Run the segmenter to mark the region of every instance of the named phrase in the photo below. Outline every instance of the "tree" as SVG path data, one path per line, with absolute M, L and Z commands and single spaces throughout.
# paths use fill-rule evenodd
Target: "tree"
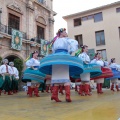
M 19 76 L 21 80 L 22 71 L 24 67 L 23 64 L 23 60 L 22 60 L 18 58 L 14 59 L 14 66 L 18 69 L 19 73 Z

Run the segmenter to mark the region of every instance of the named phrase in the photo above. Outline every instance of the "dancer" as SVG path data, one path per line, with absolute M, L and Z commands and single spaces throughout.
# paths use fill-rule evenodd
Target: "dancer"
M 10 66 L 8 64 L 8 59 L 4 59 L 3 61 L 3 65 L 0 66 L 0 74 L 2 75 L 0 81 L 1 79 L 1 84 L 0 93 L 1 95 L 1 90 L 5 90 L 4 94 L 5 92 L 5 95 L 7 91 L 8 93 L 8 95 L 12 95 L 11 90 L 12 81 L 11 76 L 12 70 Z
M 120 78 L 120 65 L 117 64 L 115 58 L 112 58 L 109 65 L 112 70 L 113 74 L 113 77 L 107 78 L 107 80 L 111 80 L 112 85 L 111 86 L 111 90 L 114 91 L 115 91 L 114 86 L 115 85 L 117 91 L 120 91 L 118 87 L 118 78 Z
M 14 67 L 14 62 L 9 62 L 10 68 L 11 66 L 12 74 L 11 72 L 12 77 L 11 75 L 12 81 L 12 89 L 13 93 L 17 93 L 18 91 L 18 85 L 19 73 L 16 67 Z
M 40 72 L 39 71 L 38 69 L 40 65 L 40 61 L 38 59 L 38 51 L 34 51 L 32 54 L 31 56 L 30 54 L 31 58 L 26 62 L 26 66 L 28 67 L 24 72 L 23 77 L 23 81 L 27 81 L 28 91 L 29 97 L 32 97 L 32 94 L 34 90 L 34 94 L 36 97 L 40 97 L 39 96 L 38 92 L 39 94 L 39 89 L 38 89 L 40 85 L 40 83 L 44 83 L 44 78 L 45 80 L 46 75 Z M 31 79 L 31 83 L 30 81 Z
M 79 74 L 83 72 L 83 62 L 76 57 L 74 57 L 70 56 L 70 54 L 78 49 L 78 42 L 75 40 L 71 39 L 67 37 L 66 29 L 64 28 L 62 28 L 58 30 L 57 37 L 56 36 L 53 42 L 54 42 L 52 48 L 53 54 L 47 56 L 41 60 L 41 65 L 39 70 L 44 73 L 47 74 L 52 74 L 51 84 L 53 85 L 53 89 L 52 93 L 51 100 L 55 100 L 57 102 L 61 102 L 61 100 L 59 100 L 58 95 L 59 85 L 61 85 L 63 84 L 65 88 L 66 100 L 67 102 L 71 102 L 72 101 L 70 97 L 70 81 L 69 76 L 73 75 L 77 73 Z
M 91 62 L 91 63 L 95 63 L 101 66 L 102 74 L 101 75 L 97 77 L 93 77 L 92 79 L 96 82 L 97 86 L 97 92 L 98 94 L 102 94 L 103 93 L 102 88 L 102 84 L 104 83 L 104 79 L 110 77 L 114 76 L 113 75 L 113 74 L 110 68 L 106 67 L 105 66 L 105 62 L 103 61 L 100 53 L 96 53 L 95 56 L 95 57 Z M 92 76 L 91 75 L 91 77 L 92 77 Z
M 81 96 L 88 95 L 90 96 L 91 95 L 90 91 L 91 93 L 90 82 L 90 75 L 92 74 L 96 76 L 100 75 L 101 74 L 101 70 L 99 65 L 90 63 L 90 58 L 87 54 L 88 50 L 88 46 L 87 45 L 83 45 L 82 47 L 81 45 L 82 50 L 78 57 L 83 60 L 84 64 L 84 70 L 85 68 L 84 73 L 80 74 L 81 82 L 79 90 L 79 93 Z

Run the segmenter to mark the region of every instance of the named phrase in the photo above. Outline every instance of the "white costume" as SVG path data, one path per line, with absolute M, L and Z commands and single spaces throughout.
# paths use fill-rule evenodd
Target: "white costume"
M 116 68 L 116 70 L 120 71 L 120 65 L 119 65 L 115 63 L 111 63 L 110 66 L 110 68 Z M 115 83 L 117 86 L 118 82 L 118 79 L 117 78 L 115 79 L 111 79 L 111 83 Z
M 13 76 L 17 79 L 19 79 L 19 73 L 16 67 L 11 67 L 12 71 L 12 73 L 10 74 L 15 75 Z
M 78 42 L 76 40 L 68 38 L 69 37 L 64 38 L 58 38 L 54 43 L 52 49 L 53 54 L 55 51 L 55 50 L 59 49 L 63 49 L 68 51 L 70 53 L 75 51 L 78 50 Z
M 52 65 L 52 83 L 65 83 L 70 82 L 69 77 L 69 65 Z M 57 50 L 63 50 L 61 49 L 65 50 L 67 50 L 65 51 L 71 53 L 77 50 L 78 48 L 78 42 L 76 40 L 70 39 L 66 37 L 67 38 L 58 38 L 54 43 L 52 49 L 53 53 Z
M 32 58 L 26 62 L 26 66 L 29 68 L 33 66 L 33 67 L 36 66 L 40 66 L 40 61 L 36 59 Z
M 5 66 L 4 64 L 0 66 L 0 74 L 4 74 L 7 73 L 7 69 L 6 64 Z M 8 68 L 8 73 L 11 74 L 12 74 L 12 70 L 10 66 L 8 65 L 7 64 Z
M 34 67 L 38 67 L 40 66 L 40 61 L 36 59 L 32 58 L 30 59 L 26 62 L 26 66 L 29 68 L 33 67 L 35 68 L 33 69 L 38 69 Z M 27 82 L 27 86 L 31 86 L 33 82 L 33 84 L 38 83 L 39 82 L 32 80 L 31 82 Z
M 86 54 L 88 53 L 84 52 L 82 53 L 78 56 L 81 60 L 82 58 L 82 61 L 86 63 L 90 63 L 90 57 Z M 90 81 L 90 73 L 83 73 L 81 74 L 80 75 L 81 81 L 85 81 L 88 82 Z
M 110 68 L 116 68 L 116 70 L 120 71 L 120 65 L 119 65 L 115 63 L 111 63 L 110 66 Z
M 94 59 L 90 62 L 93 63 L 95 63 L 101 66 L 102 67 L 104 67 L 104 63 L 103 60 L 99 59 Z M 104 78 L 100 78 L 94 81 L 97 83 L 104 83 Z

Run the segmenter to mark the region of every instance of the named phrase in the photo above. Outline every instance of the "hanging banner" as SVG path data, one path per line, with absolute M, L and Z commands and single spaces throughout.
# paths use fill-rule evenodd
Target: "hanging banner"
M 23 35 L 22 32 L 18 31 L 19 30 L 12 29 L 12 35 L 11 48 L 17 50 L 21 50 L 22 48 L 22 39 Z
M 41 55 L 45 56 L 48 55 L 48 45 L 46 45 L 46 40 L 42 39 L 41 40 L 41 52 L 40 50 Z

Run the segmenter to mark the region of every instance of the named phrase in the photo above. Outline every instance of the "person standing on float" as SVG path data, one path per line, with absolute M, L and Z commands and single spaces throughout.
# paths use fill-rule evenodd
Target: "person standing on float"
M 58 95 L 59 85 L 64 85 L 65 89 L 66 96 L 66 100 L 67 102 L 71 102 L 72 101 L 70 97 L 70 75 L 74 75 L 75 73 L 79 73 L 79 74 L 83 72 L 83 62 L 81 61 L 76 57 L 70 56 L 70 54 L 78 49 L 78 42 L 75 40 L 68 38 L 68 36 L 65 28 L 61 28 L 60 30 L 59 28 L 57 35 L 54 40 L 52 48 L 53 54 L 47 56 L 41 60 L 41 65 L 39 70 L 44 73 L 47 74 L 52 74 L 51 83 L 53 86 L 52 94 L 51 99 L 51 100 L 55 100 L 57 102 L 61 102 L 61 100 L 59 100 Z

